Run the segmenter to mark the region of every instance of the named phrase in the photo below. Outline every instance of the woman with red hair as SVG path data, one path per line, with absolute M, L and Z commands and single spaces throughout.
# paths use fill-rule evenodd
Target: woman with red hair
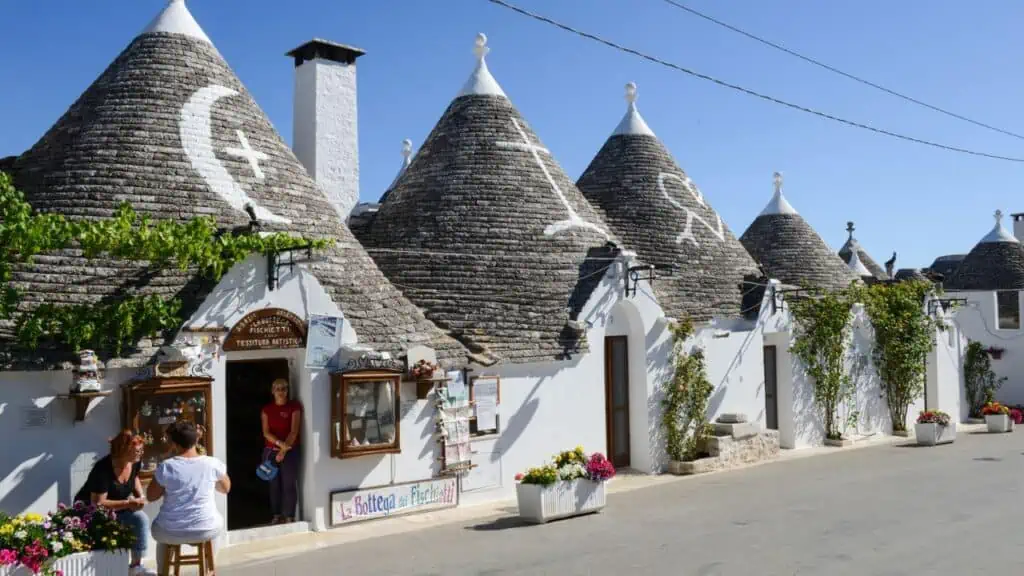
M 129 430 L 125 430 L 110 439 L 110 453 L 98 461 L 93 467 L 85 484 L 74 499 L 89 504 L 100 505 L 115 512 L 120 523 L 130 528 L 136 537 L 136 542 L 132 551 L 132 574 L 143 574 L 141 563 L 145 555 L 149 538 L 149 520 L 143 509 L 146 502 L 139 476 L 144 448 L 142 439 Z

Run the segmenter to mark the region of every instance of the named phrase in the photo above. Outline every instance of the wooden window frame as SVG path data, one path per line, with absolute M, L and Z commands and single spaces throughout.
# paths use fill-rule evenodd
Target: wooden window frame
M 500 376 L 494 375 L 480 375 L 469 378 L 469 399 L 470 403 L 473 407 L 473 415 L 469 418 L 470 434 L 471 438 L 480 438 L 500 435 L 502 428 L 502 422 L 500 414 L 496 414 L 495 425 L 496 423 L 496 429 L 481 431 L 477 429 L 477 419 L 475 413 L 475 400 L 474 393 L 476 381 L 482 379 L 489 380 L 493 380 L 497 381 L 496 408 L 501 405 L 501 380 Z
M 205 429 L 201 443 L 206 450 L 207 455 L 214 456 L 213 404 L 212 379 L 189 377 L 158 377 L 130 384 L 123 388 L 123 399 L 122 428 L 132 430 L 138 433 L 149 431 L 140 429 L 140 409 L 147 399 L 157 396 L 182 395 L 198 392 L 203 394 L 205 401 L 205 419 L 200 423 Z M 143 469 L 138 476 L 147 483 L 156 471 Z
M 402 372 L 383 370 L 365 370 L 332 374 L 331 397 L 331 420 L 330 424 L 331 444 L 331 454 L 333 458 L 344 459 L 383 454 L 396 454 L 401 452 L 401 391 Z M 350 383 L 391 382 L 394 392 L 395 440 L 389 444 L 378 444 L 365 447 L 352 447 L 345 444 L 343 434 L 347 428 L 346 416 L 347 412 L 346 389 Z

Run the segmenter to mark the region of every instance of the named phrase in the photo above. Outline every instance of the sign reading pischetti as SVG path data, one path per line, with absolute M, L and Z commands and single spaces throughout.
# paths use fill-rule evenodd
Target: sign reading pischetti
M 365 520 L 410 514 L 454 507 L 458 504 L 457 477 L 446 477 L 417 482 L 331 493 L 331 525 L 336 526 Z

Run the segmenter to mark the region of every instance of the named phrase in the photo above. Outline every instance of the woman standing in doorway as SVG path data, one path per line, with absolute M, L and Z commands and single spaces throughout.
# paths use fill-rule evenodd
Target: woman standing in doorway
M 299 462 L 296 450 L 299 440 L 299 432 L 301 424 L 302 406 L 298 401 L 289 399 L 289 383 L 283 379 L 276 379 L 272 385 L 273 401 L 264 407 L 261 414 L 263 435 L 265 440 L 264 461 L 273 458 L 279 468 L 279 472 L 270 482 L 270 503 L 273 516 L 272 524 L 292 523 L 297 505 L 297 479 Z

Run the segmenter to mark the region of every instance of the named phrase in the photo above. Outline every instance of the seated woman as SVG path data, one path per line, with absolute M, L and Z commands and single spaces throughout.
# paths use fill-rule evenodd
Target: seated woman
M 144 498 L 139 475 L 144 448 L 142 439 L 128 430 L 124 430 L 110 440 L 110 453 L 98 461 L 93 467 L 83 488 L 76 495 L 74 500 L 103 506 L 115 512 L 119 522 L 130 528 L 136 537 L 136 543 L 132 550 L 131 559 L 132 574 L 142 574 L 141 562 L 145 556 L 149 538 L 149 519 L 142 509 L 146 502 Z
M 146 494 L 148 500 L 152 502 L 163 498 L 160 509 L 152 525 L 152 534 L 158 544 L 157 551 L 158 572 L 165 575 L 167 568 L 164 564 L 165 549 L 168 544 L 196 544 L 215 540 L 223 530 L 224 521 L 216 506 L 215 492 L 226 494 L 230 491 L 231 483 L 224 463 L 216 458 L 200 455 L 197 450 L 199 434 L 195 424 L 182 420 L 169 425 L 165 433 L 173 454 L 158 465 Z

